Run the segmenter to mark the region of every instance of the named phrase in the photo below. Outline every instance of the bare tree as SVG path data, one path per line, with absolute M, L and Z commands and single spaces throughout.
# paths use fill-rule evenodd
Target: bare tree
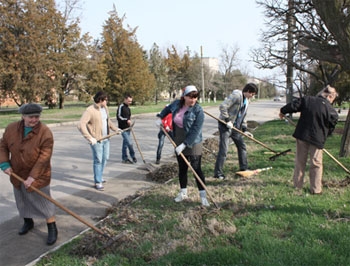
M 257 3 L 265 8 L 265 14 L 267 18 L 269 27 L 263 34 L 263 47 L 254 51 L 254 61 L 262 68 L 272 68 L 285 66 L 290 63 L 299 73 L 299 78 L 304 76 L 300 73 L 305 73 L 316 80 L 322 85 L 333 84 L 335 83 L 341 71 L 350 71 L 350 25 L 349 14 L 350 0 L 315 0 L 311 1 L 305 0 L 294 0 L 294 6 L 287 5 L 291 2 L 284 0 L 257 1 Z M 294 19 L 295 23 L 295 29 L 292 33 L 295 37 L 294 45 L 286 47 L 288 36 L 288 18 L 290 20 L 291 8 L 293 8 Z M 350 155 L 350 133 L 344 130 L 342 145 L 340 155 Z M 294 52 L 294 58 L 300 58 L 300 60 L 288 61 L 288 54 L 292 48 Z M 349 89 L 343 89 L 340 94 L 340 98 L 345 99 L 349 96 Z M 350 116 L 348 113 L 345 129 L 349 128 Z M 307 87 L 308 83 L 299 83 L 306 85 Z
M 226 98 L 228 94 L 234 87 L 233 80 L 234 82 L 234 71 L 238 69 L 238 56 L 239 48 L 235 45 L 231 46 L 225 45 L 227 46 L 222 47 L 222 51 L 220 55 L 220 59 L 221 63 L 220 66 L 220 70 L 223 74 L 224 94 Z
M 269 1 L 265 0 L 256 2 L 263 7 L 267 23 L 267 30 L 263 31 L 261 38 L 262 46 L 263 47 L 253 50 L 253 60 L 259 68 L 267 69 L 280 68 L 286 72 L 286 76 L 290 83 L 293 74 L 293 86 L 299 90 L 299 94 L 303 95 L 308 89 L 308 84 L 302 80 L 305 74 L 314 78 L 322 86 L 333 83 L 336 78 L 339 71 L 337 65 L 332 69 L 323 67 L 325 60 L 310 56 L 304 52 L 303 47 L 300 42 L 301 37 L 312 36 L 318 39 L 332 40 L 332 36 L 312 5 L 311 1 L 303 0 L 275 0 Z M 290 66 L 297 71 L 291 75 Z M 290 67 L 285 71 L 286 66 Z

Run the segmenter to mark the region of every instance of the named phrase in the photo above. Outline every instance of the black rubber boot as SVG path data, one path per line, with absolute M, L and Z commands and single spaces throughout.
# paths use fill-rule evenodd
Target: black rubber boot
M 57 238 L 58 231 L 56 225 L 56 223 L 54 222 L 50 223 L 47 224 L 48 230 L 47 246 L 48 245 L 52 245 L 56 242 Z
M 19 235 L 23 235 L 27 234 L 29 230 L 31 230 L 34 226 L 34 222 L 32 218 L 24 218 L 24 223 L 22 227 L 18 233 Z

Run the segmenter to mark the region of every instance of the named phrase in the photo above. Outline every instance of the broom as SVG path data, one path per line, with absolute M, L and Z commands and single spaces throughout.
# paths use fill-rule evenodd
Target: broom
M 234 174 L 241 176 L 242 177 L 243 177 L 247 178 L 257 174 L 263 171 L 266 171 L 272 169 L 272 167 L 265 167 L 267 168 L 262 168 L 253 170 L 239 171 Z

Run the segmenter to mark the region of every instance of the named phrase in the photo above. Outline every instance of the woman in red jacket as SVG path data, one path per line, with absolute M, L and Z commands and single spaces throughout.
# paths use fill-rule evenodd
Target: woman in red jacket
M 158 134 L 158 144 L 156 158 L 156 164 L 159 164 L 160 162 L 162 150 L 164 143 L 165 135 L 162 129 L 161 128 Z M 172 113 L 169 113 L 169 114 L 162 119 L 161 118 L 161 123 L 163 127 L 170 136 L 171 138 L 172 136 L 172 129 L 173 131 L 172 122 Z

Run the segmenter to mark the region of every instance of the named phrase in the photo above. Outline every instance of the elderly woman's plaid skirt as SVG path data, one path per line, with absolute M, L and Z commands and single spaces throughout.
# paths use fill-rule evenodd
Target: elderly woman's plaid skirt
M 55 215 L 55 205 L 51 202 L 45 198 L 34 191 L 28 193 L 22 183 L 20 190 L 13 188 L 17 207 L 20 217 L 25 218 L 35 218 L 33 217 L 43 218 L 47 219 Z M 46 187 L 39 189 L 44 193 L 50 197 L 50 186 L 46 186 Z

